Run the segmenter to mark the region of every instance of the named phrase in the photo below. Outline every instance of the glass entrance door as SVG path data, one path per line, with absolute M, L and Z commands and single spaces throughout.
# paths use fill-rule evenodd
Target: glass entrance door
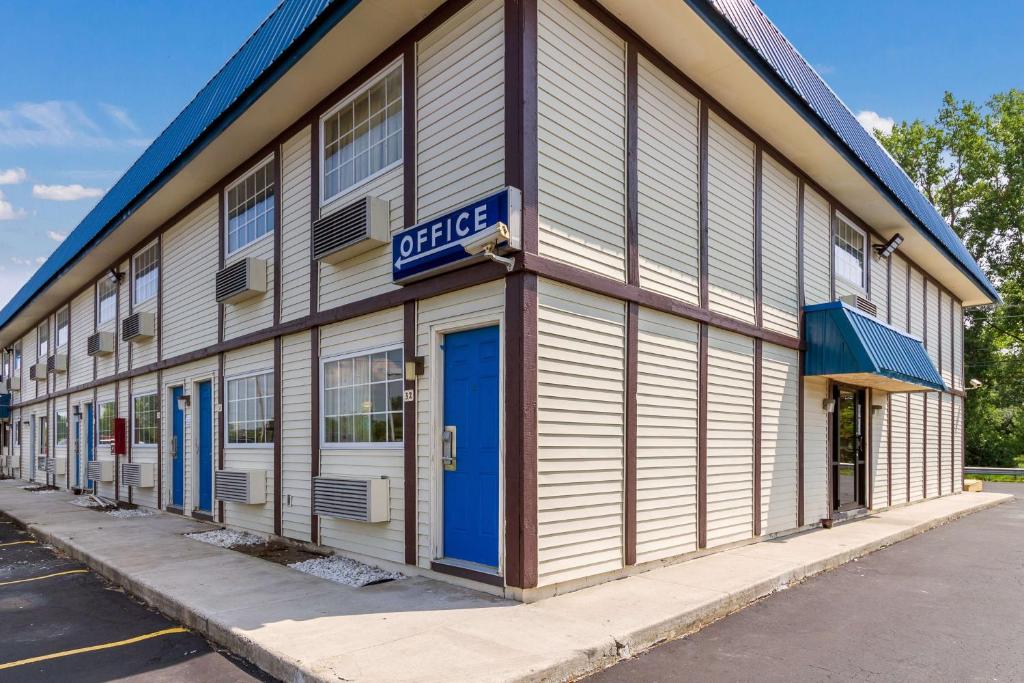
M 838 512 L 865 506 L 866 498 L 866 470 L 864 426 L 866 391 L 835 386 L 833 393 L 835 407 L 833 415 L 832 474 L 832 509 Z

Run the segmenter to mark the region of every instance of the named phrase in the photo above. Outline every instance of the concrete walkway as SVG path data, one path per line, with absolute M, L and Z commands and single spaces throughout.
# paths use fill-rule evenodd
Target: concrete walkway
M 420 577 L 357 589 L 341 586 L 272 563 L 184 538 L 181 534 L 211 527 L 169 514 L 122 520 L 69 504 L 66 493 L 30 493 L 19 488 L 24 482 L 0 481 L 0 510 L 22 523 L 41 538 L 82 561 L 177 620 L 242 655 L 271 674 L 285 680 L 416 681 L 568 680 L 595 671 L 666 639 L 686 633 L 785 586 L 961 516 L 1010 500 L 1013 496 L 993 493 L 962 494 L 885 512 L 848 524 L 740 547 L 528 605 L 519 604 Z

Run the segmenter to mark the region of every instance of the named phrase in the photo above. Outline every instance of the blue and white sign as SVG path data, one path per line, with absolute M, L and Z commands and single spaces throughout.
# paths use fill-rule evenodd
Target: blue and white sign
M 406 282 L 462 266 L 476 260 L 484 250 L 483 244 L 490 248 L 492 242 L 494 254 L 520 249 L 521 233 L 521 192 L 515 188 L 509 187 L 449 213 L 424 222 L 395 234 L 392 239 L 393 281 Z

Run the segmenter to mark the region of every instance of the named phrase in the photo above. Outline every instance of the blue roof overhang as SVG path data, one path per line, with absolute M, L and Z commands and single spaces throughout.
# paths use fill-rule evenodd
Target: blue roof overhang
M 805 374 L 809 376 L 823 376 L 856 385 L 873 387 L 892 392 L 943 391 L 947 388 L 919 338 L 899 330 L 839 301 L 804 307 Z

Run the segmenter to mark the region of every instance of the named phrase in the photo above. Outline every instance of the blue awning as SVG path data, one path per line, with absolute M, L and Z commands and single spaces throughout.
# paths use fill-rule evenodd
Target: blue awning
M 892 392 L 946 390 L 944 382 L 928 355 L 921 340 L 884 323 L 840 301 L 804 307 L 805 374 L 809 376 L 823 376 L 856 385 L 873 387 Z

